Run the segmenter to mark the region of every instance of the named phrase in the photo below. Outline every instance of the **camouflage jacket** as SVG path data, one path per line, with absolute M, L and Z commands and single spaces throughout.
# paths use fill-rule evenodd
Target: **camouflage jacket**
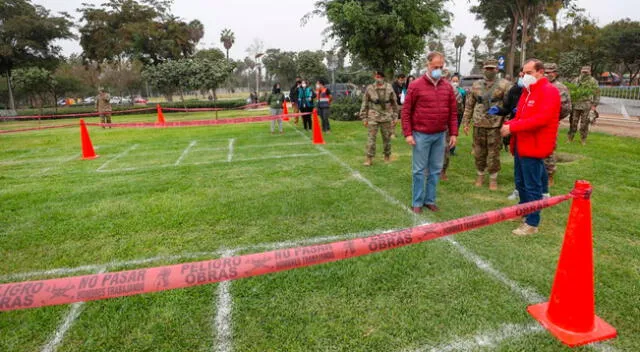
M 483 79 L 473 82 L 471 89 L 467 95 L 463 120 L 463 126 L 469 126 L 473 120 L 473 127 L 494 128 L 500 127 L 502 120 L 502 116 L 488 114 L 488 110 L 493 106 L 497 106 L 502 110 L 505 98 L 508 94 L 511 85 L 507 80 L 501 79 L 489 84 Z
M 396 95 L 391 85 L 386 82 L 381 88 L 374 84 L 367 86 L 362 102 L 360 113 L 360 118 L 369 122 L 388 122 L 393 121 L 397 118 L 399 109 L 398 107 Z
M 102 94 L 101 92 L 96 98 L 96 107 L 99 113 L 100 112 L 108 112 L 112 111 L 112 107 L 110 101 L 110 95 L 107 93 Z
M 561 97 L 561 110 L 559 120 L 563 119 L 570 115 L 572 111 L 572 104 L 569 89 L 558 79 L 554 80 L 556 81 L 550 82 L 559 90 Z
M 598 105 L 600 101 L 600 91 L 598 83 L 595 78 L 589 75 L 580 76 L 575 79 L 571 82 L 579 87 L 577 88 L 588 88 L 593 92 L 589 98 L 579 101 L 574 101 L 573 104 L 574 104 L 573 108 L 577 110 L 583 110 L 590 109 L 592 105 Z

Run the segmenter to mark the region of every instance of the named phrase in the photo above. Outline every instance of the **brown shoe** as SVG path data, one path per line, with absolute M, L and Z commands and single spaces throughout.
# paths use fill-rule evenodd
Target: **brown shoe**
M 493 191 L 497 191 L 498 190 L 498 186 L 497 179 L 490 179 L 489 190 Z
M 554 185 L 554 176 L 553 174 L 549 174 L 548 177 L 548 186 L 551 187 Z
M 371 166 L 373 162 L 373 158 L 369 157 L 366 157 L 364 162 L 363 165 L 366 166 Z
M 448 179 L 447 174 L 446 176 L 446 171 L 443 171 L 442 173 L 441 171 L 440 180 L 445 181 L 449 180 Z
M 477 187 L 482 187 L 484 180 L 484 175 L 478 175 L 476 180 L 475 185 Z
M 391 162 L 391 157 L 387 155 L 385 155 L 384 158 L 384 162 L 387 163 L 387 164 Z
M 525 223 L 524 222 L 521 226 L 511 232 L 513 234 L 517 236 L 525 236 L 532 235 L 538 233 L 538 228 L 533 226 L 531 226 Z
M 440 209 L 436 206 L 438 205 L 432 204 L 426 204 L 423 206 L 433 212 L 438 212 Z
M 420 207 L 413 207 L 412 210 L 414 213 L 418 214 L 422 213 L 422 208 Z

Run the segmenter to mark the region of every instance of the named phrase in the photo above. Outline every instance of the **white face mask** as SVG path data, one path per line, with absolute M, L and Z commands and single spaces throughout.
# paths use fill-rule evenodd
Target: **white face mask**
M 305 85 L 307 84 L 303 83 L 300 85 L 304 88 L 307 86 Z
M 526 89 L 529 89 L 531 85 L 535 84 L 537 81 L 537 80 L 534 76 L 526 73 L 522 79 L 523 84 Z

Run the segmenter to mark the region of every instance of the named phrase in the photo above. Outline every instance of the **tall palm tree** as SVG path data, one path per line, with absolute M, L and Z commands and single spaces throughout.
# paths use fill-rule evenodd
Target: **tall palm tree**
M 462 50 L 466 42 L 466 36 L 462 33 L 461 33 L 455 37 L 454 42 L 454 46 L 456 49 L 456 72 L 460 72 L 460 64 L 462 52 Z
M 229 29 L 227 28 L 222 30 L 220 40 L 223 44 L 226 50 L 227 61 L 228 59 L 229 61 L 229 50 L 235 42 L 235 38 L 234 33 Z

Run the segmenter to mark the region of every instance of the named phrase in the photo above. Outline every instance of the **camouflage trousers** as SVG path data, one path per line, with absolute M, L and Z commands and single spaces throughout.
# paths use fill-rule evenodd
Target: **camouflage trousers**
M 492 128 L 474 127 L 473 134 L 473 145 L 476 169 L 480 172 L 484 172 L 485 170 L 490 174 L 494 174 L 500 171 L 501 167 L 500 160 L 500 154 L 502 147 L 502 138 L 500 132 L 500 128 Z
M 570 116 L 570 128 L 568 134 L 568 139 L 573 140 L 574 136 L 578 130 L 578 124 L 579 126 L 579 132 L 582 140 L 586 140 L 587 136 L 589 132 L 589 123 L 590 125 L 589 116 L 590 109 L 580 110 L 575 109 Z
M 371 158 L 375 157 L 376 151 L 376 142 L 378 130 L 379 129 L 381 133 L 384 147 L 384 156 L 391 156 L 391 135 L 393 131 L 393 122 L 390 121 L 386 122 L 368 122 L 368 139 L 366 149 L 366 155 Z
M 448 168 L 450 160 L 450 154 L 451 148 L 449 147 L 450 143 L 450 135 L 447 130 L 445 133 L 446 139 L 446 141 L 444 151 L 444 161 L 442 170 L 443 174 Z
M 111 111 L 107 111 L 109 112 L 100 112 L 99 114 L 101 123 L 112 123 L 111 116 Z
M 548 175 L 552 175 L 556 172 L 557 168 L 556 163 L 556 156 L 555 147 L 554 150 L 552 154 L 546 158 L 544 160 L 544 164 L 546 171 Z

